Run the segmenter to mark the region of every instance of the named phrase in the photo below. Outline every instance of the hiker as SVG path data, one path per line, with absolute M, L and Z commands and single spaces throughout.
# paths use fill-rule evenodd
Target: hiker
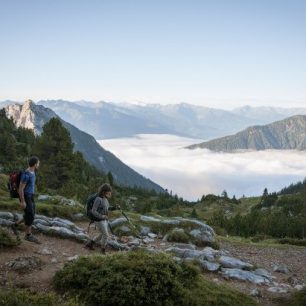
M 26 233 L 24 239 L 28 241 L 40 244 L 39 240 L 32 234 L 32 226 L 35 216 L 35 204 L 34 200 L 36 175 L 35 172 L 39 166 L 40 162 L 37 156 L 31 156 L 28 161 L 28 168 L 21 173 L 19 189 L 18 190 L 21 208 L 24 210 L 24 215 L 23 220 L 16 221 L 12 226 L 12 228 L 15 234 L 18 235 L 18 231 L 17 228 L 20 223 L 24 222 L 26 229 Z
M 110 206 L 108 201 L 111 197 L 112 191 L 111 186 L 106 183 L 101 185 L 99 189 L 91 211 L 92 215 L 96 218 L 95 225 L 101 233 L 93 239 L 88 241 L 84 247 L 88 248 L 92 250 L 95 243 L 100 243 L 101 247 L 101 254 L 105 254 L 108 241 L 110 235 L 108 229 L 109 225 L 108 220 L 108 211 L 111 210 L 121 209 L 119 205 L 115 207 Z

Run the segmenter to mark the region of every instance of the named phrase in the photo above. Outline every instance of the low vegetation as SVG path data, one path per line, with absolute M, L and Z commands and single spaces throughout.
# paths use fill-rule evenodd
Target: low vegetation
M 76 295 L 88 305 L 187 305 L 191 305 L 195 306 L 199 305 L 236 305 L 238 306 L 257 305 L 252 299 L 243 294 L 223 286 L 219 286 L 207 280 L 201 276 L 200 271 L 194 266 L 186 264 L 181 265 L 172 260 L 168 255 L 162 254 L 153 254 L 148 252 L 138 251 L 139 252 L 119 253 L 109 256 L 99 256 L 83 257 L 74 262 L 66 264 L 63 269 L 57 272 L 54 278 L 54 287 L 59 293 L 64 294 Z

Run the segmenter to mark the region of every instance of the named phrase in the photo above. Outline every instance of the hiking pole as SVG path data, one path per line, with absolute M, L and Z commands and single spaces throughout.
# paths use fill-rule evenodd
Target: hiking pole
M 125 214 L 123 210 L 121 210 L 122 215 L 125 217 L 128 222 L 132 227 L 136 233 L 137 234 L 136 237 L 138 238 L 140 237 L 139 232 L 135 225 L 131 222 L 127 215 Z

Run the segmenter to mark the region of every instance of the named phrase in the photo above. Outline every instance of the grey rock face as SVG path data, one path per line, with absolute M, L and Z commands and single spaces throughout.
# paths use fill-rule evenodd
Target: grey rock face
M 7 227 L 11 226 L 14 222 L 6 219 L 1 219 L 0 217 L 0 226 L 7 226 Z
M 142 215 L 140 218 L 141 221 L 146 222 L 161 222 L 161 220 L 157 218 L 149 216 Z
M 273 271 L 276 272 L 282 273 L 285 274 L 291 273 L 290 272 L 287 266 L 285 265 L 274 265 L 273 267 Z
M 117 250 L 129 250 L 129 247 L 125 244 L 119 243 L 118 241 L 114 240 L 109 240 L 108 242 L 108 246 L 109 245 L 113 248 Z
M 228 268 L 223 268 L 221 269 L 222 275 L 226 278 L 228 278 L 235 279 L 243 281 L 248 281 L 257 284 L 267 284 L 270 282 L 266 278 L 255 274 L 255 273 L 248 271 L 243 270 L 235 268 L 232 269 Z
M 141 226 L 140 235 L 142 236 L 146 236 L 151 232 L 151 228 L 149 227 Z
M 14 219 L 14 215 L 12 213 L 8 212 L 0 212 L 0 219 L 12 220 L 11 221 Z
M 131 232 L 130 228 L 126 226 L 122 226 L 118 229 L 120 229 L 120 231 L 124 232 L 122 233 L 127 233 Z
M 238 259 L 232 257 L 226 256 L 221 256 L 219 259 L 219 263 L 225 268 L 232 268 L 243 269 L 248 270 L 253 268 L 253 265 L 250 264 L 242 261 Z
M 260 268 L 257 269 L 253 272 L 257 275 L 258 275 L 262 276 L 270 280 L 271 281 L 272 281 L 274 277 L 271 274 L 271 273 L 264 269 Z
M 288 293 L 289 289 L 285 287 L 271 287 L 266 290 L 272 293 L 276 293 L 283 294 Z
M 214 272 L 218 271 L 220 268 L 220 264 L 216 263 L 214 263 L 204 260 L 200 260 L 200 264 L 203 269 L 207 271 Z

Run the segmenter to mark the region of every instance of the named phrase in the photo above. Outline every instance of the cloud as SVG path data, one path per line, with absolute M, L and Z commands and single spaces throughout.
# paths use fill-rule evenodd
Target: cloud
M 198 140 L 170 135 L 138 135 L 132 138 L 111 139 L 99 141 L 102 146 L 113 153 L 128 165 L 146 177 L 186 199 L 191 200 L 196 200 L 204 194 L 212 193 L 219 194 L 225 189 L 231 197 L 234 193 L 238 197 L 244 196 L 261 195 L 266 186 L 270 192 L 277 191 L 293 182 L 301 180 L 306 176 L 306 152 L 300 151 L 285 151 L 273 150 L 254 152 L 224 153 L 216 153 L 205 149 L 189 150 L 183 147 L 199 142 Z

